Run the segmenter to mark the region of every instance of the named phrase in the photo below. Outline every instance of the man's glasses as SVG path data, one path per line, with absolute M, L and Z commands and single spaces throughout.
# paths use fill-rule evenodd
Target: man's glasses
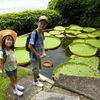
M 39 22 L 41 25 L 46 26 L 48 24 L 40 22 Z

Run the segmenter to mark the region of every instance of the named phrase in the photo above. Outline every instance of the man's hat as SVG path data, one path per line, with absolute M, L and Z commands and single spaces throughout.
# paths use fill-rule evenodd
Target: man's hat
M 39 18 L 39 22 L 43 20 L 45 20 L 48 24 L 48 18 L 45 16 L 40 16 Z
M 7 35 L 11 35 L 13 37 L 14 41 L 15 44 L 15 42 L 17 37 L 17 33 L 16 32 L 12 30 L 7 29 L 5 30 L 0 31 L 0 46 L 2 46 L 2 41 L 3 37 Z

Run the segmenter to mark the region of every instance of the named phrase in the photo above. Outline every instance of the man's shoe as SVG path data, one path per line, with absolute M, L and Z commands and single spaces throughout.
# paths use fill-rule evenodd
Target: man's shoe
M 36 83 L 34 80 L 33 84 L 39 87 L 43 87 L 43 84 L 42 83 L 38 81 Z
M 17 89 L 22 90 L 24 90 L 24 87 L 20 85 L 17 85 Z
M 12 92 L 18 96 L 22 96 L 23 94 L 24 93 L 18 90 Z
M 37 78 L 37 80 L 44 81 L 46 81 L 46 78 L 40 75 L 39 74 L 39 78 Z

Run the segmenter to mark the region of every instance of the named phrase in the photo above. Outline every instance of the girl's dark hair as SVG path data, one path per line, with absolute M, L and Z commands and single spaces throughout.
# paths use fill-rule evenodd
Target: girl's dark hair
M 9 40 L 11 36 L 13 41 L 12 46 L 10 46 L 10 49 L 14 50 L 14 40 L 12 36 L 11 35 L 7 35 L 3 37 L 2 42 L 2 49 L 6 48 L 5 41 L 7 37 Z

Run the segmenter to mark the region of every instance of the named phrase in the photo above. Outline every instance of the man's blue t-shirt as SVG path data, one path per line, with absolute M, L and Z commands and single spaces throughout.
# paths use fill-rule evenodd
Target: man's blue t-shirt
M 34 44 L 34 43 L 36 36 L 36 31 L 33 31 L 31 34 L 29 45 L 30 44 L 34 45 L 35 46 L 35 50 L 40 54 L 41 57 L 42 53 L 43 47 L 42 48 L 43 40 L 45 40 L 44 34 L 38 34 L 37 32 L 38 37 L 36 42 L 35 45 Z M 37 59 L 36 55 L 32 52 L 31 53 L 30 51 L 29 56 L 32 61 L 36 61 Z M 43 33 L 43 32 L 42 31 L 42 33 Z

